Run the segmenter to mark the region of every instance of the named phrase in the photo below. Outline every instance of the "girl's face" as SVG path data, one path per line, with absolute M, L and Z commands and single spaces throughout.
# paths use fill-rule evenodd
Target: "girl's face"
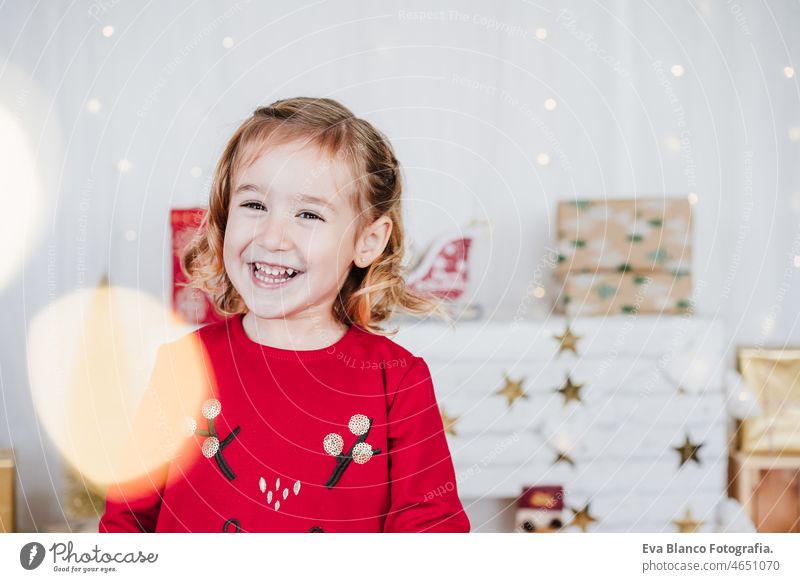
M 330 320 L 332 307 L 354 261 L 362 267 L 383 252 L 385 241 L 377 250 L 375 224 L 357 237 L 357 216 L 350 203 L 353 189 L 351 172 L 345 163 L 333 159 L 315 147 L 291 141 L 267 149 L 251 166 L 241 171 L 233 187 L 224 238 L 223 255 L 226 273 L 250 311 L 260 318 L 320 317 L 324 322 Z

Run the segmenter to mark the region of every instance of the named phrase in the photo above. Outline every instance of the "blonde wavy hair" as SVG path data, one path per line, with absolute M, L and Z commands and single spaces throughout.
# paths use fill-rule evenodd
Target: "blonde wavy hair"
M 333 306 L 333 316 L 344 325 L 355 325 L 378 335 L 394 335 L 398 330 L 385 331 L 378 324 L 388 319 L 396 310 L 417 316 L 437 316 L 452 324 L 454 316 L 441 299 L 417 294 L 406 288 L 402 265 L 404 257 L 404 231 L 401 210 L 402 187 L 399 163 L 386 136 L 365 120 L 356 117 L 349 109 L 333 99 L 297 97 L 278 101 L 258 109 L 240 125 L 228 142 L 215 170 L 211 187 L 209 206 L 194 240 L 188 245 L 181 258 L 181 266 L 189 281 L 186 286 L 199 288 L 211 296 L 218 314 L 228 316 L 247 312 L 247 307 L 225 272 L 223 258 L 223 243 L 232 191 L 239 173 L 255 161 L 268 145 L 302 138 L 332 157 L 347 162 L 355 179 L 355 195 L 350 199 L 359 218 L 357 237 L 368 224 L 385 215 L 393 221 L 390 237 L 382 254 L 367 267 L 361 268 L 353 264 Z

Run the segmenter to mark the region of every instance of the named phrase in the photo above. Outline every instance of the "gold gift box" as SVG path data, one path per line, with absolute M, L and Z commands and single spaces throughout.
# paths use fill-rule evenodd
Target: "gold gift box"
M 737 429 L 737 448 L 744 452 L 800 453 L 800 348 L 755 348 L 743 347 L 738 350 L 737 367 L 746 384 L 755 391 L 762 411 L 761 416 L 743 419 Z
M 684 275 L 689 274 L 691 263 L 691 206 L 687 198 L 643 197 L 645 198 L 559 201 L 557 212 L 558 262 L 557 271 L 562 277 L 569 273 L 604 271 L 617 272 L 660 272 Z
M 559 300 L 559 311 L 572 317 L 581 316 L 626 314 L 680 314 L 692 312 L 693 307 L 691 302 L 692 284 L 689 275 L 678 276 L 662 273 L 650 273 L 646 274 L 613 272 L 570 274 L 566 276 Z
M 14 532 L 14 509 L 15 501 L 14 497 L 15 477 L 13 450 L 9 449 L 0 449 L 0 533 L 10 533 Z

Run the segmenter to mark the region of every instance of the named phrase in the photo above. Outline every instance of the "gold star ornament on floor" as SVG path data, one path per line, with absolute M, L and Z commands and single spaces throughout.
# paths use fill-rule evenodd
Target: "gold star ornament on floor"
M 693 460 L 700 465 L 701 461 L 697 455 L 699 450 L 703 445 L 702 443 L 696 444 L 691 443 L 688 435 L 686 435 L 684 444 L 678 447 L 671 447 L 681 455 L 679 468 L 690 460 Z
M 569 375 L 568 375 L 564 385 L 560 388 L 555 390 L 564 396 L 564 407 L 571 401 L 582 402 L 580 396 L 580 389 L 585 385 L 581 384 L 574 384 Z
M 565 351 L 569 350 L 573 352 L 573 354 L 578 355 L 576 346 L 577 342 L 581 337 L 574 335 L 568 324 L 564 333 L 560 335 L 554 335 L 553 338 L 559 341 L 559 348 L 557 354 L 558 355 Z
M 687 507 L 683 518 L 671 522 L 677 526 L 679 533 L 696 533 L 697 531 L 705 522 L 693 519 L 691 515 L 691 511 Z
M 580 527 L 583 532 L 586 533 L 588 527 L 591 523 L 599 521 L 589 514 L 589 504 L 587 503 L 582 509 L 578 510 L 570 508 L 574 515 L 573 520 L 567 525 Z
M 522 398 L 528 399 L 522 388 L 522 384 L 525 379 L 524 377 L 517 381 L 512 381 L 505 373 L 504 376 L 505 386 L 494 394 L 506 397 L 509 409 L 517 399 Z
M 453 436 L 457 436 L 455 429 L 455 424 L 459 417 L 451 417 L 447 415 L 443 407 L 440 407 L 440 413 L 442 420 L 445 433 Z

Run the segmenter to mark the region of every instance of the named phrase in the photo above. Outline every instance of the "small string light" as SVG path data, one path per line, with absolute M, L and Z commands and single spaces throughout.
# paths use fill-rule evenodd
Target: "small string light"
M 784 74 L 787 78 L 793 78 L 795 73 L 795 72 L 794 68 L 790 66 L 786 66 L 783 70 Z
M 547 166 L 550 162 L 550 156 L 546 153 L 539 153 L 536 158 L 537 163 L 542 166 Z
M 800 141 L 800 127 L 790 127 L 788 130 L 788 134 L 790 141 L 791 141 L 795 142 Z
M 537 30 L 536 28 L 535 34 L 536 38 L 540 40 L 544 40 L 548 37 L 548 33 L 546 29 L 542 28 L 538 28 Z
M 132 230 L 129 230 L 125 232 L 125 237 L 127 241 L 132 242 L 136 240 L 137 239 L 137 235 L 136 231 Z
M 557 104 L 556 100 L 552 98 L 549 98 L 544 101 L 544 106 L 546 110 L 551 111 L 555 110 L 557 106 Z
M 698 198 L 697 194 L 692 192 L 688 194 L 687 198 L 690 205 L 694 205 L 698 202 Z
M 539 298 L 543 298 L 545 295 L 545 291 L 544 287 L 539 286 L 534 289 L 533 293 L 534 297 Z
M 114 34 L 114 27 L 110 25 L 105 25 L 102 30 L 102 33 L 104 37 L 109 38 Z
M 120 159 L 117 163 L 116 167 L 119 172 L 124 174 L 129 173 L 132 169 L 132 164 L 130 160 L 126 159 Z
M 231 37 L 225 37 L 222 42 L 223 47 L 227 49 L 231 48 L 233 46 L 234 42 L 233 38 Z
M 98 99 L 92 98 L 87 103 L 87 111 L 90 113 L 95 114 L 99 112 L 101 108 L 101 104 Z
M 800 255 L 795 255 L 793 259 L 793 263 L 796 268 L 800 268 Z
M 674 64 L 670 69 L 672 75 L 676 77 L 680 77 L 684 75 L 685 71 L 684 67 L 683 66 L 679 64 Z
M 193 166 L 190 171 L 190 175 L 195 178 L 199 178 L 202 174 L 202 169 L 197 166 Z

